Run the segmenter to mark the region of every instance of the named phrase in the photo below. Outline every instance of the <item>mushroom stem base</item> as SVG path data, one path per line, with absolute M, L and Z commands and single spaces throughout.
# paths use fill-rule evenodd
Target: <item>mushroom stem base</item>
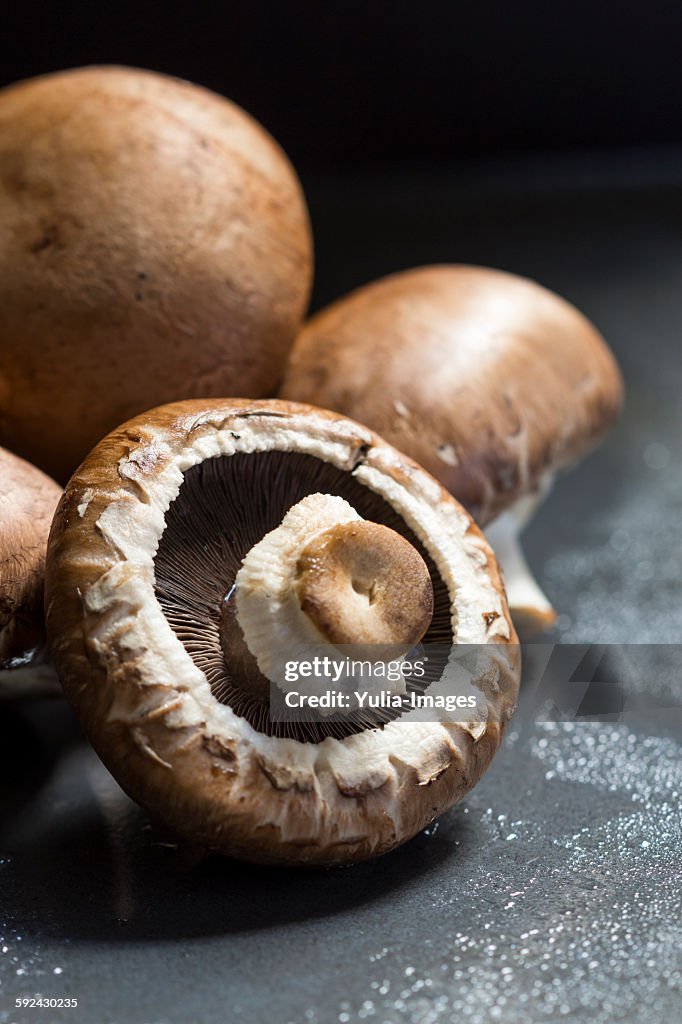
M 507 598 L 513 622 L 522 640 L 551 628 L 557 617 L 556 612 L 534 577 L 528 565 L 521 547 L 519 535 L 525 524 L 525 519 L 519 516 L 513 508 L 499 516 L 484 532 L 495 553 L 501 568 L 507 594 Z

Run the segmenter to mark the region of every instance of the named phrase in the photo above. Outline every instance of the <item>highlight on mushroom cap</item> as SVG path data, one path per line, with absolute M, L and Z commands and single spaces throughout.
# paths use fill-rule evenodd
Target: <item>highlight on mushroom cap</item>
M 385 852 L 417 832 L 473 786 L 494 755 L 515 702 L 519 676 L 518 651 L 494 557 L 469 515 L 428 475 L 363 426 L 325 411 L 281 401 L 207 400 L 160 407 L 125 424 L 98 444 L 68 485 L 55 518 L 48 551 L 46 607 L 51 647 L 66 691 L 98 753 L 126 790 L 177 830 L 210 848 L 248 859 L 281 863 L 323 864 L 353 861 Z M 370 621 L 370 639 L 397 641 L 399 664 L 415 639 L 446 646 L 473 645 L 483 650 L 469 686 L 481 706 L 474 720 L 436 714 L 428 720 L 396 708 L 361 708 L 345 716 L 279 719 L 271 714 L 273 668 L 264 638 L 269 633 L 271 650 L 290 650 L 289 641 L 320 642 L 337 651 L 336 638 L 357 640 Z M 355 613 L 334 598 L 340 586 L 358 585 Z M 400 594 L 403 572 L 410 588 L 397 607 L 386 583 L 392 572 Z M 435 686 L 448 667 L 447 656 L 432 679 Z

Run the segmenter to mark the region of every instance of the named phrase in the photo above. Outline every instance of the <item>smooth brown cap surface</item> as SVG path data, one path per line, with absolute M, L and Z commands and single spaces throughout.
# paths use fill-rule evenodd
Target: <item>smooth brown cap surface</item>
M 120 422 L 154 404 L 192 397 L 237 393 L 260 396 L 273 393 L 308 302 L 312 263 L 310 228 L 304 198 L 292 166 L 264 129 L 233 103 L 198 86 L 155 73 L 120 67 L 91 67 L 52 74 L 19 83 L 0 91 L 0 441 L 64 482 L 93 445 Z
M 622 381 L 612 354 L 592 324 L 568 302 L 531 281 L 496 270 L 465 266 L 432 266 L 401 272 L 361 288 L 312 317 L 296 341 L 280 393 L 282 397 L 331 408 L 367 424 L 433 474 L 485 525 L 519 497 L 536 489 L 544 476 L 579 458 L 608 430 L 622 403 Z
M 55 482 L 33 466 L 6 450 L 0 448 L 0 669 L 7 668 L 15 660 L 28 663 L 44 643 L 45 634 L 43 608 L 44 567 L 47 542 L 51 521 L 62 491 Z

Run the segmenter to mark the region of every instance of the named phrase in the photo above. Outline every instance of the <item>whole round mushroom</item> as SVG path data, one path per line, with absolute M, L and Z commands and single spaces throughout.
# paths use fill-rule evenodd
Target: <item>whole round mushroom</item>
M 104 66 L 62 71 L 21 82 L 0 90 L 0 441 L 64 483 L 96 441 L 122 421 L 154 404 L 195 396 L 241 393 L 258 397 L 274 393 L 309 299 L 312 259 L 309 219 L 298 179 L 283 152 L 260 125 L 233 103 L 203 88 L 164 75 L 131 68 Z
M 35 467 L 10 452 L 0 448 L 0 698 L 59 692 L 57 678 L 47 656 L 43 606 L 44 569 L 47 541 L 52 517 L 62 492 L 55 482 Z
M 497 270 L 466 265 L 439 265 L 402 271 L 362 287 L 313 316 L 294 344 L 279 396 L 333 409 L 367 424 L 429 471 L 463 503 L 486 532 L 500 562 L 515 624 L 526 634 L 552 624 L 556 614 L 530 573 L 517 540 L 558 471 L 578 460 L 602 438 L 615 419 L 622 402 L 622 380 L 614 358 L 597 329 L 570 303 L 530 280 Z
M 67 485 L 53 523 L 47 556 L 46 613 L 51 648 L 64 688 L 99 756 L 128 793 L 180 833 L 212 850 L 252 861 L 307 865 L 346 863 L 382 854 L 413 836 L 475 785 L 495 754 L 517 698 L 520 657 L 494 556 L 469 514 L 429 475 L 365 427 L 326 411 L 282 401 L 207 400 L 174 403 L 138 416 L 109 435 L 93 450 Z M 308 719 L 273 715 L 273 687 L 280 687 L 281 660 L 302 649 L 345 653 L 363 643 L 404 653 L 415 646 L 478 652 L 469 682 L 477 707 L 472 716 L 390 709 Z M 450 663 L 436 664 L 432 685 L 441 686 Z

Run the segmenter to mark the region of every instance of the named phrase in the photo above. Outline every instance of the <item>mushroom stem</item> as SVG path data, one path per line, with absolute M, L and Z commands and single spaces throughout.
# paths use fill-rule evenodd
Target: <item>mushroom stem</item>
M 361 520 L 335 525 L 314 535 L 301 551 L 296 566 L 296 588 L 301 609 L 319 631 L 323 639 L 334 644 L 366 644 L 397 645 L 409 649 L 421 639 L 429 625 L 433 610 L 433 594 L 428 570 L 422 558 L 410 543 L 394 531 L 377 523 Z
M 514 624 L 520 637 L 524 639 L 550 628 L 556 620 L 556 612 L 534 577 L 523 554 L 519 536 L 535 509 L 537 501 L 531 502 L 525 499 L 503 513 L 485 529 L 485 534 L 495 553 L 501 568 L 506 590 L 508 603 Z
M 405 652 L 420 640 L 428 628 L 433 612 L 433 592 L 429 571 L 419 552 L 404 538 L 384 525 L 363 520 L 345 500 L 335 495 L 312 494 L 290 508 L 280 524 L 248 552 L 236 577 L 236 617 L 247 645 L 264 677 L 277 682 L 283 660 L 295 658 L 304 645 L 338 644 L 359 645 L 378 645 Z

